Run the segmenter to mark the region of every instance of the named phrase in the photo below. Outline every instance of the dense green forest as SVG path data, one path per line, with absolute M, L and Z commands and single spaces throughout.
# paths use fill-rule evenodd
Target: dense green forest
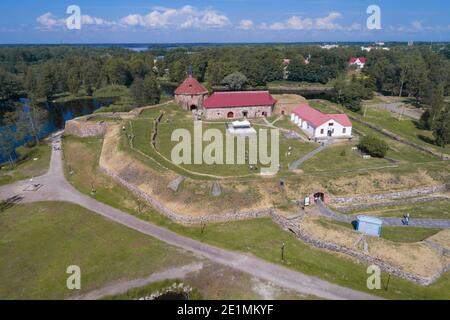
M 0 85 L 1 125 L 15 124 L 19 127 L 24 126 L 18 99 L 25 97 L 30 99 L 31 121 L 38 125 L 45 112 L 35 106 L 40 102 L 61 99 L 76 99 L 82 97 L 118 97 L 110 110 L 129 110 L 137 106 L 159 103 L 164 88 L 175 86 L 186 77 L 188 70 L 211 90 L 216 87 L 227 87 L 231 90 L 265 88 L 269 82 L 280 81 L 326 84 L 335 88 L 332 99 L 355 111 L 359 111 L 361 100 L 371 98 L 374 90 L 383 94 L 409 97 L 426 110 L 419 125 L 434 132 L 437 144 L 444 145 L 450 143 L 450 111 L 448 98 L 450 89 L 450 45 L 431 46 L 423 44 L 409 47 L 405 45 L 392 45 L 390 51 L 374 50 L 362 53 L 359 46 L 342 46 L 329 51 L 313 45 L 249 45 L 196 47 L 169 49 L 160 48 L 139 52 L 118 48 L 95 48 L 71 46 L 32 46 L 0 48 Z M 348 59 L 353 56 L 363 56 L 367 58 L 366 68 L 360 73 L 352 73 L 348 66 Z M 283 65 L 283 59 L 290 59 L 289 66 Z M 3 129 L 3 142 L 14 137 L 6 137 Z M 309 64 L 305 64 L 305 59 L 309 59 Z

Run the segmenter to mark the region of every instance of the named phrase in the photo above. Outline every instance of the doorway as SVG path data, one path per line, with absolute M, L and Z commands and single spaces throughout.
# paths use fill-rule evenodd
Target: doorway
M 314 201 L 317 202 L 320 200 L 322 202 L 324 202 L 325 196 L 325 194 L 321 192 L 318 192 L 314 194 Z

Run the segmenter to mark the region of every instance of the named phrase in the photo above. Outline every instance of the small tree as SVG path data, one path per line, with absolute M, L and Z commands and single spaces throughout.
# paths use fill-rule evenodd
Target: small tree
M 446 110 L 443 111 L 441 115 L 436 121 L 433 127 L 433 133 L 436 140 L 436 144 L 443 147 L 446 145 L 450 144 L 450 106 L 447 106 Z
M 246 76 L 243 73 L 239 72 L 235 72 L 225 77 L 222 83 L 228 86 L 230 90 L 236 91 L 242 89 L 248 81 Z
M 360 141 L 358 145 L 358 148 L 362 151 L 374 157 L 378 157 L 381 158 L 385 157 L 386 154 L 389 149 L 388 145 L 384 140 L 377 138 L 373 136 L 364 136 Z

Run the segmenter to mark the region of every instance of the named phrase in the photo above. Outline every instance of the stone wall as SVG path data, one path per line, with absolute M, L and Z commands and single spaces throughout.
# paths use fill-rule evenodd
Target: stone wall
M 203 94 L 199 95 L 175 95 L 175 100 L 177 104 L 181 106 L 184 110 L 190 111 L 191 106 L 193 105 L 197 107 L 197 109 L 202 110 L 203 108 L 203 103 L 207 96 L 207 94 Z
M 371 202 L 376 202 L 397 199 L 417 197 L 432 194 L 432 193 L 445 192 L 449 190 L 448 186 L 445 184 L 440 184 L 442 185 L 429 186 L 417 188 L 413 189 L 381 194 L 358 195 L 347 197 L 331 197 L 331 204 L 336 205 L 364 202 L 364 203 Z
M 430 277 L 424 277 L 403 271 L 400 267 L 393 266 L 378 258 L 372 257 L 361 252 L 355 251 L 342 246 L 315 238 L 302 230 L 297 223 L 294 223 L 285 218 L 274 213 L 272 213 L 272 219 L 282 228 L 295 234 L 297 238 L 317 248 L 329 250 L 335 252 L 344 254 L 370 265 L 377 265 L 382 270 L 390 274 L 423 286 L 427 286 L 432 284 L 438 280 L 442 275 L 449 271 L 450 265 L 445 266 L 442 270 Z
M 64 132 L 68 134 L 74 135 L 80 137 L 84 137 L 103 136 L 105 133 L 108 126 L 108 123 L 90 122 L 86 121 L 86 118 L 79 118 L 73 120 L 67 121 L 65 127 Z
M 104 173 L 112 178 L 131 191 L 136 195 L 149 203 L 157 209 L 162 214 L 178 223 L 186 225 L 192 225 L 199 224 L 203 222 L 226 222 L 242 220 L 246 220 L 269 216 L 272 212 L 272 208 L 236 212 L 232 212 L 220 214 L 211 214 L 200 216 L 190 216 L 186 214 L 182 214 L 174 211 L 168 208 L 159 201 L 148 194 L 144 192 L 134 185 L 128 182 L 122 177 L 100 165 L 100 170 Z
M 255 106 L 253 107 L 241 107 L 219 108 L 210 108 L 204 110 L 204 116 L 206 120 L 228 119 L 228 113 L 233 111 L 233 118 L 244 118 L 244 112 L 247 112 L 247 118 L 253 118 L 264 117 L 263 113 L 265 112 L 267 117 L 271 117 L 273 110 L 273 106 Z

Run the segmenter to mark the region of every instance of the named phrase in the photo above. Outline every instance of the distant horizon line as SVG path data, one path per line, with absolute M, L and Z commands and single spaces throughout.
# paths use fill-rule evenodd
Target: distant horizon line
M 275 41 L 253 42 L 240 41 L 232 42 L 70 42 L 66 43 L 60 42 L 32 42 L 0 43 L 0 46 L 19 46 L 42 45 L 46 45 L 53 46 L 58 45 L 62 46 L 67 45 L 73 46 L 80 45 L 129 45 L 134 46 L 157 45 L 222 45 L 245 44 L 321 44 L 325 45 L 330 44 L 374 44 L 382 42 L 386 44 L 400 43 L 400 44 L 412 42 L 415 43 L 430 43 L 428 44 L 450 43 L 450 40 L 445 41 L 415 40 L 406 40 L 372 41 L 366 40 L 368 41 Z

